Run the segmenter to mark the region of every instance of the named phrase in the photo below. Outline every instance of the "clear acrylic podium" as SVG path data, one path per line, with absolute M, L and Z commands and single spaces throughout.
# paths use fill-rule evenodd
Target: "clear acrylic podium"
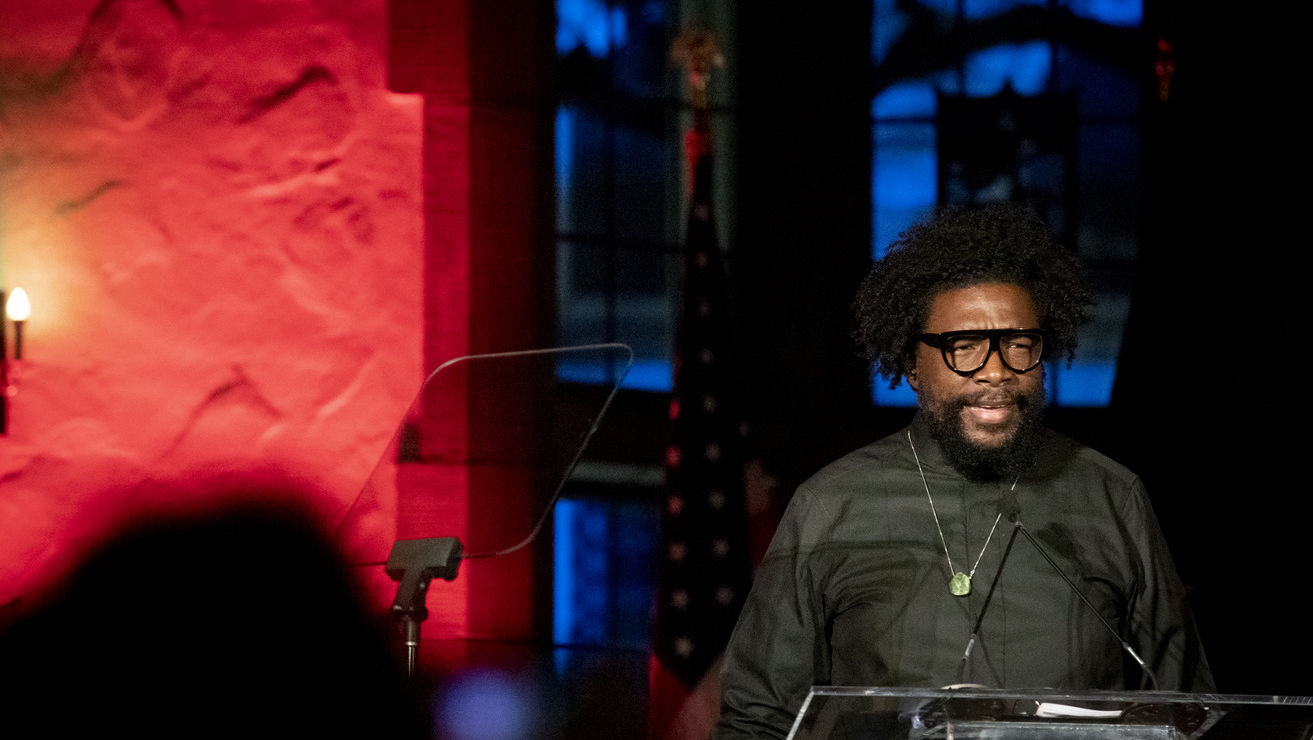
M 1259 738 L 1267 740 L 1313 739 L 1313 697 L 1297 697 L 1187 694 L 1168 692 L 1051 692 L 980 689 L 900 689 L 814 686 L 802 707 L 788 737 L 792 740 L 910 740 L 931 739 L 960 740 L 1103 739 L 1159 740 Z

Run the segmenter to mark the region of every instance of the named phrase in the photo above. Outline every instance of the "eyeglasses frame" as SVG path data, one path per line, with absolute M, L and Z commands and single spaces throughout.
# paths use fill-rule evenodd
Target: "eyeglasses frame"
M 1006 328 L 1004 329 L 975 329 L 959 330 L 937 333 L 923 333 L 916 335 L 915 339 L 935 349 L 939 349 L 946 366 L 953 372 L 965 378 L 984 368 L 992 354 L 997 353 L 1003 365 L 1014 373 L 1023 374 L 1041 365 L 1047 352 L 1045 340 L 1046 334 L 1043 330 L 1035 328 Z M 1033 334 L 1039 337 L 1041 344 L 1040 354 L 1033 365 L 1024 369 L 1018 369 L 1009 364 L 1000 349 L 1000 341 L 1002 337 L 1014 334 Z M 979 336 L 988 337 L 989 347 L 979 366 L 970 370 L 961 370 L 954 367 L 950 361 L 947 347 L 952 340 L 962 336 Z

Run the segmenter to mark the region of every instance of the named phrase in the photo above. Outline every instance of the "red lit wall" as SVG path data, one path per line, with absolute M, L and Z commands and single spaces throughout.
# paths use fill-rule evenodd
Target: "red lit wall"
M 459 355 L 547 346 L 551 335 L 551 117 L 552 3 L 540 0 L 496 6 L 463 0 L 68 0 L 41 3 L 0 0 L 0 288 L 25 287 L 34 305 L 21 362 L 10 362 L 9 435 L 0 438 L 0 604 L 18 603 L 122 517 L 144 507 L 189 505 L 119 493 L 135 485 L 273 468 L 307 481 L 329 527 L 345 520 L 352 560 L 380 563 L 394 538 L 453 535 L 474 546 L 511 544 L 527 533 L 542 503 L 532 462 L 541 437 L 531 384 L 430 424 L 458 433 L 490 424 L 508 426 L 498 462 L 477 470 L 409 463 L 372 472 L 429 369 Z M 542 614 L 534 560 L 529 549 L 515 557 L 465 563 L 456 582 L 431 588 L 425 637 L 523 640 Z M 376 565 L 366 572 L 382 607 L 393 588 Z M 367 479 L 380 483 L 357 501 Z
M 341 517 L 357 495 L 423 377 L 424 223 L 422 204 L 423 100 L 387 86 L 387 7 L 384 0 L 258 2 L 254 0 L 62 0 L 46 2 L 0 1 L 0 288 L 24 287 L 34 307 L 24 332 L 24 360 L 10 363 L 9 435 L 0 438 L 0 604 L 14 603 L 118 518 L 149 502 L 108 498 L 104 492 L 144 482 L 273 466 L 322 490 L 325 521 Z M 376 535 L 390 538 L 386 510 Z

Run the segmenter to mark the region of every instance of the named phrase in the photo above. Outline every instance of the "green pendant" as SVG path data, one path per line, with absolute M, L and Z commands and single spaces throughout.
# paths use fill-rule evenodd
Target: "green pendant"
M 967 596 L 971 590 L 971 581 L 968 575 L 961 572 L 956 572 L 952 577 L 949 588 L 951 593 L 955 596 Z

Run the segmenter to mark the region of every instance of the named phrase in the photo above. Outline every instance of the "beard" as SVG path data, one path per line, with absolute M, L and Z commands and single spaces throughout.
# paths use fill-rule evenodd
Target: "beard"
M 1044 393 L 1042 385 L 1034 391 L 1017 391 L 1010 396 L 1018 412 L 1016 425 L 1010 436 L 1001 444 L 991 446 L 983 445 L 967 436 L 962 415 L 964 408 L 972 404 L 976 397 L 964 395 L 932 400 L 923 398 L 920 406 L 930 432 L 953 467 L 971 481 L 991 481 L 1018 476 L 1032 463 L 1041 445 L 1043 434 Z

